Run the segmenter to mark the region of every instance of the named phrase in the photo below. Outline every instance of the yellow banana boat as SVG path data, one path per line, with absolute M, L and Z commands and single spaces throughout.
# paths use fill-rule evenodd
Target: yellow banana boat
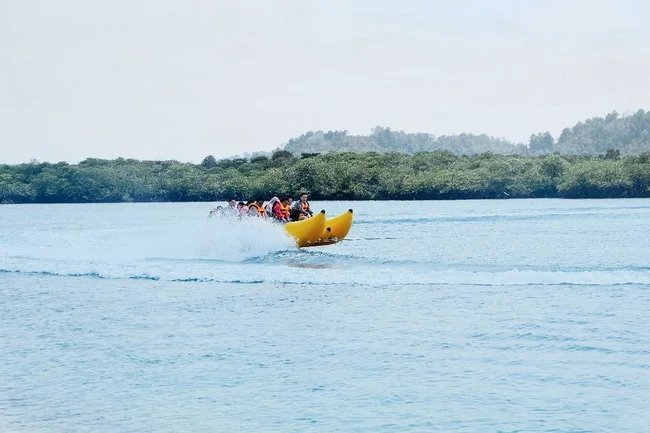
M 300 221 L 286 223 L 284 227 L 288 234 L 296 240 L 298 247 L 304 247 L 330 245 L 341 241 L 346 237 L 353 223 L 353 210 L 349 209 L 348 211 L 338 216 L 327 219 L 326 214 L 324 210 L 310 218 Z

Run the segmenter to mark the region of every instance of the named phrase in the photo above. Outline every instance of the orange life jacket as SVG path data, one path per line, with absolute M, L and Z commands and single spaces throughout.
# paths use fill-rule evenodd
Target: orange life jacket
M 251 207 L 254 207 L 257 212 L 258 212 L 259 216 L 267 217 L 267 214 L 263 206 L 259 206 L 257 203 L 253 203 L 249 205 L 249 211 Z
M 303 211 L 308 212 L 310 210 L 309 207 L 309 203 L 307 202 L 302 202 L 301 204 Z
M 286 205 L 280 204 L 281 208 L 281 211 L 283 218 L 288 219 L 290 218 L 290 205 Z

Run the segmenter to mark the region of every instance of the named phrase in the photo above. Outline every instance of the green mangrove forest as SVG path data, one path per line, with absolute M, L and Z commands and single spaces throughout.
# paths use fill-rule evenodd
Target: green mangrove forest
M 193 201 L 247 200 L 260 197 L 267 199 L 275 195 L 296 195 L 303 191 L 308 192 L 313 200 L 421 200 L 531 198 L 589 198 L 650 197 L 650 152 L 623 156 L 619 150 L 610 149 L 604 155 L 592 156 L 549 154 L 539 156 L 501 155 L 490 152 L 472 155 L 459 155 L 442 150 L 409 154 L 397 152 L 376 153 L 331 152 L 323 154 L 307 153 L 297 156 L 287 150 L 279 150 L 268 156 L 217 160 L 209 155 L 199 164 L 170 161 L 146 161 L 119 158 L 111 160 L 87 159 L 77 164 L 36 162 L 13 165 L 0 165 L 0 203 L 81 203 L 104 202 Z

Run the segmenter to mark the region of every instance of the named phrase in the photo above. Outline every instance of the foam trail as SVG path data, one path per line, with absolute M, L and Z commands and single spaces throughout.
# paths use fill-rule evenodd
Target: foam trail
M 197 255 L 191 258 L 205 258 L 224 261 L 243 261 L 251 258 L 264 256 L 271 253 L 296 248 L 295 241 L 287 235 L 283 227 L 269 220 L 258 218 L 244 218 L 240 219 L 223 217 L 221 218 L 213 218 L 207 221 L 201 233 L 200 248 Z
M 95 227 L 81 231 L 72 230 L 43 232 L 39 236 L 14 245 L 12 249 L 0 250 L 0 262 L 7 264 L 9 261 L 40 262 L 40 266 L 51 264 L 76 264 L 95 262 L 99 264 L 128 266 L 139 261 L 154 258 L 160 258 L 173 260 L 202 259 L 237 262 L 295 248 L 295 241 L 289 237 L 281 226 L 270 221 L 257 218 L 212 218 L 206 221 L 193 221 L 181 220 L 118 228 Z
M 154 229 L 124 237 L 116 250 L 126 251 L 132 260 L 147 259 L 194 260 L 209 260 L 233 262 L 241 262 L 254 257 L 259 257 L 274 252 L 295 248 L 295 241 L 287 235 L 282 226 L 261 218 L 242 218 L 218 217 L 199 222 L 185 222 L 161 226 Z M 117 257 L 107 257 L 112 262 Z

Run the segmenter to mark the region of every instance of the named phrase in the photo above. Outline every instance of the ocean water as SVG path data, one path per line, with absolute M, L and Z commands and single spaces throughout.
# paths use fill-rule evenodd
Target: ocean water
M 277 225 L 258 220 L 240 222 L 205 218 L 213 203 L 49 205 L 0 205 L 0 432 L 645 432 L 650 431 L 650 200 L 502 200 L 431 202 L 313 202 L 311 206 L 335 215 L 353 207 L 356 218 L 348 239 L 336 245 L 298 250 Z

